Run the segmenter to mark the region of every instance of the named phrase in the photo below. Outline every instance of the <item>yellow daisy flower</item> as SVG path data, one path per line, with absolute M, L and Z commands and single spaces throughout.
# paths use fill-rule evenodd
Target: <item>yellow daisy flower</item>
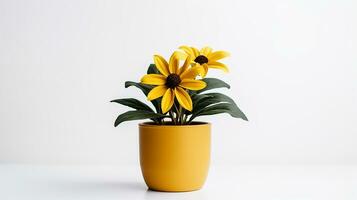
M 161 104 L 162 112 L 165 113 L 169 111 L 173 105 L 175 97 L 181 106 L 187 110 L 192 111 L 192 102 L 191 98 L 185 89 L 192 90 L 198 90 L 202 89 L 206 87 L 206 83 L 200 80 L 194 80 L 199 73 L 198 68 L 189 68 L 190 62 L 190 56 L 186 56 L 186 59 L 182 67 L 179 67 L 179 56 L 175 51 L 170 58 L 169 64 L 165 59 L 159 55 L 154 55 L 154 62 L 157 68 L 161 74 L 148 74 L 142 77 L 141 82 L 142 84 L 156 85 L 148 94 L 148 100 L 153 100 L 163 96 Z
M 191 62 L 202 67 L 200 73 L 201 77 L 205 77 L 208 71 L 208 68 L 213 68 L 220 69 L 226 72 L 228 72 L 228 67 L 224 64 L 217 61 L 219 60 L 229 56 L 230 55 L 228 52 L 224 51 L 214 51 L 209 47 L 205 47 L 200 50 L 194 47 L 184 46 L 178 47 L 185 52 L 185 55 L 180 54 L 179 57 L 184 58 L 188 56 L 189 56 L 194 59 Z

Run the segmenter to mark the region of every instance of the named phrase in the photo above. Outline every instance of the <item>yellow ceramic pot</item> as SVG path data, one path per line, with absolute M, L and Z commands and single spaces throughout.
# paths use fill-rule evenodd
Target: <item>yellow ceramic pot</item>
M 210 133 L 211 125 L 208 123 L 197 123 L 190 125 L 157 125 L 149 123 L 145 123 L 139 124 L 140 159 L 141 169 L 143 176 L 148 187 L 153 190 L 172 192 L 178 192 L 198 190 L 203 186 L 208 173 L 210 158 Z

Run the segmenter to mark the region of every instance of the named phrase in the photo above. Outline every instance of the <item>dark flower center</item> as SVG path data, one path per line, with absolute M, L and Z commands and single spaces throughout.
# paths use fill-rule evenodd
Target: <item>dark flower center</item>
M 180 76 L 176 74 L 170 74 L 166 79 L 166 86 L 170 88 L 174 88 L 178 86 L 181 82 Z
M 203 55 L 198 55 L 200 56 L 196 57 L 194 61 L 197 63 L 199 63 L 201 65 L 205 63 L 208 63 L 208 58 Z

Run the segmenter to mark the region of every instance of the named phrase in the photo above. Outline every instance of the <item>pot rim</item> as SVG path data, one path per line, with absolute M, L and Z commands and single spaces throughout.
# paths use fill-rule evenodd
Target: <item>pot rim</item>
M 204 126 L 208 126 L 206 125 L 210 126 L 212 124 L 209 122 L 194 121 L 196 122 L 192 122 L 192 124 L 178 125 L 173 125 L 167 124 L 163 125 L 155 124 L 152 122 L 143 122 L 138 124 L 140 128 L 141 127 L 191 127 Z

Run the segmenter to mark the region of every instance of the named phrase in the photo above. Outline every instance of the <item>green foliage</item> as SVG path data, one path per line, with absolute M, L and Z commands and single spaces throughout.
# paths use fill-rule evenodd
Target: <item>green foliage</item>
M 150 91 L 153 87 L 153 86 L 148 85 L 144 84 L 131 81 L 126 81 L 125 84 L 125 88 L 127 88 L 131 86 L 134 86 L 140 89 L 145 95 L 146 96 Z
M 206 107 L 199 112 L 195 115 L 191 115 L 196 117 L 198 116 L 219 114 L 222 113 L 227 113 L 236 118 L 241 118 L 244 120 L 248 121 L 247 117 L 244 114 L 236 105 L 228 103 L 218 103 L 220 104 L 216 104 Z
M 155 64 L 150 64 L 147 71 L 147 74 L 160 74 L 160 73 L 156 67 Z
M 230 103 L 236 105 L 233 99 L 232 99 L 226 95 L 219 93 L 205 93 L 207 94 L 202 94 L 203 97 L 197 100 L 196 105 L 193 110 L 193 114 L 194 113 L 201 110 L 202 109 L 212 104 L 223 102 L 225 102 Z M 197 95 L 197 96 L 201 96 L 201 95 Z
M 123 99 L 119 99 L 113 100 L 111 102 L 119 103 L 120 104 L 133 108 L 137 110 L 144 110 L 154 112 L 149 106 L 142 102 L 136 99 L 132 98 L 127 98 Z
M 126 81 L 125 84 L 125 88 L 127 88 L 131 86 L 137 87 L 138 88 L 143 92 L 146 97 L 150 91 L 150 90 L 154 88 L 153 86 L 144 84 L 131 81 Z M 161 100 L 160 98 L 152 101 L 151 102 L 155 108 L 155 109 L 157 113 L 161 113 Z M 159 72 L 154 64 L 150 64 L 149 68 L 148 66 L 147 74 L 159 74 Z
M 132 111 L 128 111 L 124 113 L 119 115 L 115 121 L 114 125 L 115 127 L 119 125 L 121 123 L 125 121 L 139 120 L 142 119 L 158 119 L 166 117 L 165 115 L 157 113 L 151 111 L 141 110 L 136 110 Z
M 175 111 L 164 115 L 161 111 L 161 98 L 156 99 L 151 102 L 155 108 L 156 112 L 155 112 L 147 105 L 141 101 L 133 98 L 127 98 L 112 100 L 111 102 L 117 103 L 135 109 L 119 115 L 116 120 L 114 126 L 118 126 L 121 122 L 144 119 L 152 119 L 155 123 L 160 124 L 164 123 L 164 118 L 169 118 L 173 119 L 174 114 L 179 114 L 180 124 L 190 124 L 196 117 L 208 115 L 212 115 L 224 113 L 228 113 L 233 117 L 242 119 L 248 121 L 247 117 L 245 115 L 238 107 L 234 100 L 228 96 L 220 93 L 205 93 L 209 90 L 220 88 L 230 88 L 230 85 L 223 81 L 215 78 L 205 78 L 201 80 L 206 82 L 207 86 L 203 89 L 198 91 L 194 91 L 190 90 L 188 91 L 193 103 L 193 109 L 191 112 L 183 109 L 182 108 L 178 109 L 179 104 L 175 103 Z M 131 81 L 125 81 L 125 89 L 132 86 L 138 88 L 147 96 L 150 91 L 155 87 L 153 86 Z M 147 74 L 160 74 L 155 65 L 151 63 L 147 70 Z
M 244 120 L 248 121 L 247 117 L 245 115 L 238 107 L 232 98 L 231 98 L 226 95 L 219 93 L 208 93 L 204 94 L 198 94 L 195 96 L 202 96 L 203 97 L 199 97 L 193 98 L 193 102 L 196 106 L 193 109 L 192 114 L 189 120 L 190 121 L 199 116 L 207 115 L 211 115 L 223 113 L 227 113 L 236 118 L 240 118 Z
M 230 89 L 230 85 L 219 79 L 213 78 L 205 78 L 201 80 L 205 82 L 206 82 L 207 86 L 201 90 L 196 91 L 197 94 L 198 92 L 198 94 L 208 90 L 219 88 L 226 88 Z

